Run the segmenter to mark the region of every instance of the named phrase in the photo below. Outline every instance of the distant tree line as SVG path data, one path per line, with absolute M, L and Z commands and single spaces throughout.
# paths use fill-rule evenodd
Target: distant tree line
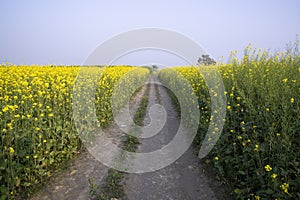
M 215 65 L 216 63 L 216 61 L 208 55 L 202 54 L 200 58 L 197 60 L 199 61 L 197 61 L 199 65 L 207 65 L 205 66 L 210 65 Z

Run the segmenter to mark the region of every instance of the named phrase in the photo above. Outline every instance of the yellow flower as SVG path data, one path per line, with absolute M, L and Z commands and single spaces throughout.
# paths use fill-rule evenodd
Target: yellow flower
M 294 103 L 294 98 L 291 98 L 290 101 L 292 103 Z
M 43 143 L 46 143 L 48 141 L 45 139 L 44 138 Z
M 13 128 L 13 127 L 12 123 L 8 123 L 7 126 L 11 131 Z
M 273 168 L 269 165 L 267 165 L 264 167 L 267 172 L 271 171 L 272 169 Z
M 51 113 L 47 115 L 50 117 L 53 117 L 54 115 L 55 114 Z
M 284 183 L 279 187 L 286 193 L 288 193 L 289 184 L 288 183 Z
M 34 155 L 33 158 L 36 159 L 37 157 L 37 155 Z
M 242 140 L 242 136 L 239 135 L 238 138 L 240 140 Z
M 261 199 L 260 196 L 256 195 L 255 196 L 255 200 L 260 200 Z
M 278 174 L 274 173 L 270 176 L 274 179 L 276 179 L 277 175 Z
M 2 110 L 4 113 L 8 111 L 9 109 L 9 107 L 7 106 L 2 109 Z
M 231 108 L 231 106 L 227 106 L 227 109 L 230 110 Z
M 285 83 L 289 80 L 287 78 L 286 78 L 281 81 Z
M 258 151 L 259 150 L 259 146 L 260 145 L 256 144 L 254 150 L 254 151 Z
M 11 147 L 9 147 L 9 151 L 12 155 L 14 153 L 14 149 Z
M 271 110 L 268 108 L 266 108 L 266 111 L 269 112 Z
M 26 159 L 29 159 L 31 157 L 28 155 L 27 154 Z
M 217 161 L 220 159 L 216 156 L 215 159 Z

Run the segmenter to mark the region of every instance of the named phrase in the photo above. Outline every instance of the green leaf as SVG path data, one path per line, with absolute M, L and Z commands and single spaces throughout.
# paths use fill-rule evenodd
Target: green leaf
M 239 174 L 245 175 L 247 174 L 243 171 L 238 171 Z
M 265 193 L 270 195 L 274 193 L 275 192 L 271 189 L 267 189 L 266 191 L 265 189 Z

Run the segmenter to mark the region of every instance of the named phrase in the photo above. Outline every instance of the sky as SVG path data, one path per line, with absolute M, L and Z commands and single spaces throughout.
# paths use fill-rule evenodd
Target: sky
M 190 38 L 203 47 L 216 61 L 224 57 L 223 62 L 227 59 L 231 50 L 237 50 L 241 56 L 246 46 L 250 43 L 257 48 L 276 50 L 284 50 L 287 44 L 296 40 L 296 34 L 300 34 L 300 0 L 253 0 L 249 1 L 231 0 L 208 0 L 204 1 L 200 0 L 171 1 L 167 0 L 153 0 L 149 1 L 135 0 L 118 1 L 90 0 L 81 1 L 73 0 L 54 0 L 34 1 L 0 0 L 0 63 L 25 64 L 43 64 L 70 65 L 83 64 L 90 53 L 105 41 L 121 33 L 135 29 L 152 27 L 176 31 Z M 169 53 L 146 50 L 121 57 L 115 64 L 139 65 L 154 63 L 166 66 L 173 66 L 187 64 L 181 59 Z

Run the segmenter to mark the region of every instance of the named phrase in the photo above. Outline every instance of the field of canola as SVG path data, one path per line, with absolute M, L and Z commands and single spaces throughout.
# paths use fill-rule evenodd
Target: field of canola
M 237 199 L 299 199 L 300 143 L 300 56 L 282 53 L 272 56 L 265 52 L 251 54 L 246 54 L 241 61 L 234 59 L 228 64 L 207 67 L 199 66 L 205 70 L 216 69 L 220 72 L 225 87 L 226 103 L 226 118 L 222 134 L 217 144 L 209 155 L 204 160 L 207 164 L 213 166 L 220 180 L 228 184 Z M 0 146 L 0 199 L 24 198 L 33 193 L 36 186 L 46 178 L 51 176 L 54 171 L 60 168 L 63 162 L 75 156 L 82 145 L 75 127 L 72 112 L 73 86 L 80 68 L 76 66 L 0 66 L 0 129 L 1 133 Z M 95 104 L 98 120 L 103 127 L 107 126 L 112 119 L 111 100 L 113 89 L 120 78 L 133 69 L 137 70 L 125 81 L 128 89 L 138 82 L 144 82 L 149 75 L 149 70 L 144 68 L 121 66 L 107 68 L 100 72 L 104 75 L 97 84 L 97 90 L 95 96 Z M 167 83 L 175 88 L 178 80 L 178 75 L 187 79 L 198 99 L 200 113 L 199 130 L 195 141 L 199 146 L 204 139 L 213 111 L 211 107 L 211 99 L 204 79 L 195 67 L 178 67 L 159 70 L 158 76 L 162 83 Z M 88 72 L 81 81 L 86 83 L 90 81 Z M 102 69 L 89 67 L 90 71 L 98 71 Z M 123 102 L 120 95 L 120 107 Z
M 207 71 L 217 68 L 222 77 L 225 88 L 225 94 L 227 99 L 226 112 L 226 117 L 223 131 L 217 144 L 205 160 L 207 164 L 213 166 L 219 178 L 230 186 L 232 192 L 237 199 L 300 199 L 300 193 L 300 121 L 300 57 L 285 53 L 280 53 L 271 56 L 265 52 L 251 54 L 247 52 L 242 60 L 233 59 L 230 64 L 209 67 L 200 66 Z M 211 115 L 211 100 L 208 89 L 202 76 L 195 67 L 175 67 L 161 70 L 159 76 L 161 82 L 175 86 L 179 76 L 174 74 L 174 70 L 188 80 L 198 98 L 199 108 L 201 114 L 196 143 L 201 144 L 207 131 Z
M 72 108 L 73 86 L 80 68 L 76 66 L 0 66 L 0 130 L 1 134 L 0 141 L 0 199 L 26 198 L 42 180 L 50 176 L 53 171 L 60 168 L 63 163 L 76 155 L 82 144 L 80 140 L 72 117 L 73 113 Z M 138 81 L 144 82 L 147 78 L 150 70 L 143 68 L 120 66 L 115 67 L 109 67 L 102 71 L 102 77 L 99 81 L 95 95 L 95 105 L 97 109 L 97 116 L 99 121 L 102 126 L 107 126 L 112 119 L 111 102 L 111 98 L 114 86 L 123 75 L 132 70 L 135 75 L 135 80 L 125 80 L 127 88 L 132 87 Z M 99 71 L 99 67 L 89 67 L 89 71 Z M 89 81 L 89 75 L 85 74 L 86 81 Z

